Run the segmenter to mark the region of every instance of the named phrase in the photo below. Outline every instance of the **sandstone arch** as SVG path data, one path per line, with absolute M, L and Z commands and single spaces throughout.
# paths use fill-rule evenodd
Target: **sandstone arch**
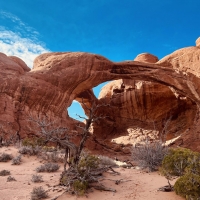
M 28 112 L 42 113 L 50 115 L 53 118 L 59 119 L 61 123 L 72 124 L 73 120 L 68 117 L 66 113 L 66 109 L 71 103 L 80 93 L 93 87 L 103 82 L 111 80 L 122 79 L 141 80 L 160 83 L 173 88 L 180 94 L 189 98 L 199 106 L 200 102 L 200 87 L 199 70 L 194 67 L 199 65 L 200 56 L 200 51 L 199 46 L 195 47 L 191 47 L 179 50 L 157 62 L 153 63 L 134 61 L 128 61 L 117 63 L 112 62 L 102 56 L 86 53 L 51 53 L 43 54 L 37 57 L 34 63 L 34 68 L 29 72 L 26 65 L 18 60 L 10 58 L 3 54 L 0 54 L 0 77 L 1 81 L 0 90 L 0 104 L 1 110 L 0 121 L 4 124 L 11 124 L 14 130 L 19 130 L 19 121 L 24 126 L 20 127 L 21 135 L 26 131 L 23 128 L 26 123 L 25 117 Z

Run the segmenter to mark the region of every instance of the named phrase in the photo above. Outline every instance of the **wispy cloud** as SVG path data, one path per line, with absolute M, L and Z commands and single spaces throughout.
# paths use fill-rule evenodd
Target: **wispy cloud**
M 32 27 L 28 26 L 21 21 L 18 17 L 10 13 L 4 12 L 5 11 L 0 11 L 0 18 L 4 19 L 5 18 L 9 20 L 10 22 L 15 24 L 15 29 L 11 30 L 7 27 L 3 26 L 0 26 L 0 52 L 2 52 L 10 56 L 14 55 L 24 60 L 29 67 L 32 67 L 35 57 L 45 52 L 49 52 L 49 50 L 45 48 L 44 44 L 37 39 L 39 33 L 32 28 Z

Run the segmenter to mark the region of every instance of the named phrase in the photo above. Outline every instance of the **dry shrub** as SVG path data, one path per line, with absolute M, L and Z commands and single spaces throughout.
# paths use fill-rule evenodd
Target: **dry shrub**
M 151 143 L 147 141 L 146 143 L 138 147 L 134 147 L 132 150 L 132 157 L 134 161 L 139 167 L 144 168 L 142 169 L 148 168 L 149 171 L 154 171 L 158 170 L 158 167 L 161 166 L 163 158 L 167 154 L 168 150 L 168 147 L 164 146 L 163 145 L 161 141 L 155 141 Z
M 5 176 L 10 175 L 10 171 L 6 170 L 1 170 L 0 172 L 0 176 Z
M 7 178 L 7 182 L 15 181 L 17 180 L 13 177 L 12 176 L 8 176 Z
M 6 153 L 2 153 L 0 156 L 0 162 L 6 162 L 10 160 L 12 160 L 13 156 L 12 158 L 12 155 Z
M 43 179 L 41 175 L 40 175 L 34 174 L 36 175 L 32 175 L 32 177 L 31 181 L 36 183 L 41 182 L 43 182 Z
M 57 151 L 48 152 L 44 151 L 46 152 L 42 152 L 40 156 L 41 159 L 44 160 L 51 162 L 55 162 L 53 163 L 59 162 L 63 163 L 64 161 L 64 154 L 61 153 Z
M 21 163 L 21 155 L 18 155 L 18 156 L 12 159 L 12 165 L 20 165 Z
M 48 195 L 47 191 L 45 191 L 41 186 L 39 187 L 34 187 L 31 193 L 31 200 L 37 200 L 44 199 L 48 197 Z
M 36 168 L 36 171 L 39 172 L 53 172 L 57 171 L 60 167 L 57 163 L 47 163 L 45 164 L 40 166 Z
M 41 151 L 41 147 L 37 146 L 32 147 L 34 146 L 23 146 L 19 149 L 19 153 L 24 154 L 31 156 L 34 155 L 38 155 Z

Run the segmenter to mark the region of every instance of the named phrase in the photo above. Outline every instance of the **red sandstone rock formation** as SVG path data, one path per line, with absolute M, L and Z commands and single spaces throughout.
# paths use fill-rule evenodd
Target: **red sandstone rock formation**
M 129 120 L 140 120 L 143 125 L 148 127 L 148 122 L 149 118 L 162 121 L 163 116 L 173 111 L 176 115 L 178 120 L 181 120 L 181 124 L 185 124 L 183 130 L 190 125 L 190 130 L 186 132 L 189 137 L 185 138 L 188 142 L 189 146 L 198 149 L 189 139 L 193 137 L 199 123 L 199 114 L 193 119 L 196 111 L 194 103 L 199 107 L 200 99 L 200 88 L 199 69 L 200 57 L 199 40 L 197 40 L 197 46 L 181 49 L 169 55 L 157 62 L 156 57 L 148 54 L 142 54 L 135 59 L 138 61 L 129 61 L 117 63 L 112 62 L 101 56 L 93 54 L 83 53 L 48 53 L 40 55 L 35 59 L 34 68 L 30 71 L 23 61 L 15 57 L 8 57 L 4 54 L 0 54 L 0 78 L 1 82 L 0 89 L 0 122 L 1 126 L 7 133 L 17 131 L 22 137 L 28 133 L 27 127 L 28 123 L 27 118 L 28 115 L 48 115 L 51 119 L 64 126 L 73 126 L 75 120 L 70 119 L 66 110 L 75 98 L 81 98 L 84 92 L 105 81 L 122 79 L 124 83 L 126 92 L 120 92 L 121 87 L 112 89 L 110 95 L 122 95 L 121 101 L 117 97 L 113 105 L 117 107 L 121 106 L 122 109 L 112 114 L 118 120 L 115 115 L 122 117 L 126 116 L 128 120 L 121 120 L 122 125 L 117 127 L 117 132 L 122 132 L 120 129 L 124 130 L 123 126 L 129 126 Z M 174 97 L 172 92 L 166 87 L 159 84 L 172 87 L 174 93 L 187 97 L 187 100 L 181 100 Z M 102 134 L 106 135 L 106 130 L 105 128 L 103 133 L 99 132 L 97 136 Z M 159 108 L 158 113 L 150 111 Z M 161 95 L 157 94 L 156 91 L 161 91 Z M 112 118 L 110 125 L 112 128 L 113 124 Z M 151 93 L 156 94 L 152 99 Z M 134 100 L 135 102 L 131 102 L 128 100 Z M 194 142 L 199 141 L 194 138 Z M 112 132 L 108 132 L 107 134 L 112 134 Z M 148 83 L 155 82 L 156 84 Z M 138 109 L 141 108 L 141 113 Z M 116 82 L 117 85 L 121 84 Z

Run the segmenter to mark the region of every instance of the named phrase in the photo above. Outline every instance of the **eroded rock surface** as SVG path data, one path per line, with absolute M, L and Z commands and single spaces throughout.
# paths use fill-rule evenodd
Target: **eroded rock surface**
M 149 121 L 156 120 L 161 124 L 157 126 L 162 126 L 162 119 L 167 114 L 173 113 L 173 117 L 182 124 L 183 135 L 187 133 L 187 137 L 183 138 L 187 143 L 188 146 L 198 149 L 196 144 L 198 140 L 194 138 L 198 132 L 199 114 L 197 107 L 200 103 L 200 71 L 199 67 L 200 59 L 200 54 L 199 43 L 197 39 L 197 46 L 180 49 L 158 61 L 155 56 L 146 54 L 141 55 L 136 58 L 137 61 L 128 61 L 117 63 L 112 62 L 105 58 L 98 55 L 78 52 L 72 53 L 48 53 L 38 56 L 35 60 L 33 69 L 29 70 L 25 63 L 18 58 L 14 57 L 8 57 L 4 54 L 0 54 L 0 119 L 1 129 L 7 133 L 16 131 L 23 137 L 29 133 L 27 126 L 28 125 L 27 116 L 32 115 L 37 116 L 39 115 L 48 116 L 59 125 L 73 127 L 76 122 L 68 116 L 67 109 L 75 98 L 81 98 L 84 92 L 105 81 L 116 80 L 114 88 L 110 85 L 110 89 L 102 92 L 102 99 L 109 95 L 113 103 L 114 110 L 110 120 L 110 128 L 114 127 L 113 119 L 121 123 L 121 127 L 117 126 L 117 131 L 108 131 L 106 134 L 106 129 L 97 129 L 96 136 L 101 135 L 111 138 L 116 132 L 121 134 L 132 122 L 137 123 L 149 128 Z M 169 85 L 173 91 L 168 88 Z M 177 131 L 173 130 L 173 134 Z

